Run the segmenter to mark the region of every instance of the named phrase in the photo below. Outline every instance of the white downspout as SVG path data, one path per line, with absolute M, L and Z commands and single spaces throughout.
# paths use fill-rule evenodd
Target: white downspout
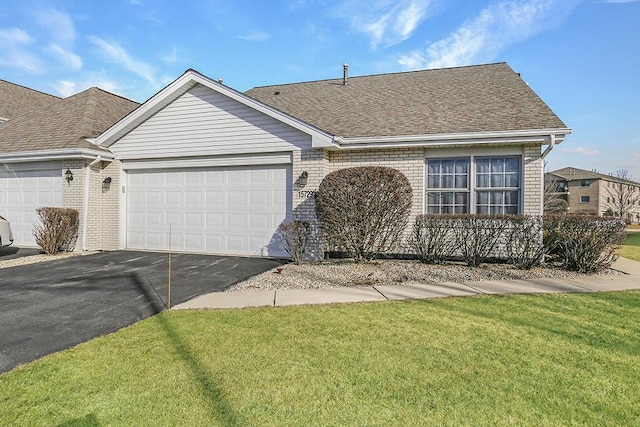
M 546 159 L 545 158 L 551 151 L 554 147 L 556 142 L 556 136 L 557 135 L 554 134 L 550 135 L 550 143 L 549 145 L 542 154 L 541 157 L 542 160 Z
M 556 141 L 556 135 L 551 133 L 550 138 L 550 144 L 541 155 L 541 161 L 543 162 L 541 170 L 541 184 L 542 188 L 540 200 L 541 206 L 541 212 L 544 213 L 545 181 L 544 160 L 547 155 L 551 152 L 555 145 Z
M 82 249 L 84 252 L 88 251 L 87 241 L 88 221 L 89 208 L 88 207 L 89 202 L 90 180 L 90 173 L 91 167 L 101 161 L 101 155 L 98 155 L 95 159 L 86 166 L 85 173 L 85 180 L 84 203 L 83 221 L 82 240 Z

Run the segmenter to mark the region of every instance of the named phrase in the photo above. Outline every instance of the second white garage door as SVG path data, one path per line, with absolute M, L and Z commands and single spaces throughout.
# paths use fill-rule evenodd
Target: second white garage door
M 36 246 L 33 234 L 34 225 L 38 220 L 36 209 L 40 207 L 57 207 L 61 205 L 62 199 L 62 173 L 60 168 L 56 169 L 46 169 L 15 171 L 4 170 L 0 171 L 0 215 L 5 217 L 10 221 L 14 239 L 14 246 Z
M 169 229 L 171 224 L 171 248 L 177 251 L 264 256 L 284 256 L 281 243 L 276 234 L 279 224 L 285 221 L 290 211 L 291 171 L 289 165 L 261 167 L 192 168 L 180 170 L 156 170 L 128 171 L 127 176 L 127 247 L 133 249 L 167 250 L 169 246 Z

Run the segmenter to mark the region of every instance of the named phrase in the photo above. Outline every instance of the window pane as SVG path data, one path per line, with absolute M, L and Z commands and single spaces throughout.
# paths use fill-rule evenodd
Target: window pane
M 466 160 L 457 160 L 455 164 L 455 173 L 458 174 L 467 174 L 468 172 L 468 166 L 469 162 Z
M 508 205 L 515 205 L 517 208 L 518 202 L 518 192 L 516 191 L 507 191 L 509 192 L 504 192 L 505 196 L 505 200 L 504 203 Z
M 442 166 L 441 173 L 453 173 L 454 171 L 454 160 L 443 160 L 442 162 Z
M 478 174 L 477 177 L 477 187 L 483 187 L 485 188 L 490 186 L 490 175 L 486 174 Z
M 502 214 L 503 211 L 502 206 L 491 206 L 490 209 L 490 214 L 493 215 L 498 215 Z
M 485 205 L 489 204 L 489 192 L 485 191 L 481 191 L 483 192 L 477 192 L 476 202 L 480 205 Z
M 467 175 L 456 175 L 455 178 L 455 188 L 467 188 Z
M 505 171 L 508 172 L 519 172 L 519 159 L 515 158 L 508 158 L 506 159 L 505 160 Z
M 429 175 L 428 178 L 428 185 L 427 183 L 428 188 L 438 188 L 440 187 L 439 182 L 439 176 L 437 175 Z
M 510 173 L 505 176 L 505 187 L 518 187 L 519 185 L 519 179 L 518 174 Z
M 467 193 L 463 193 L 459 192 L 457 193 L 455 193 L 455 204 L 458 205 L 462 205 L 466 206 L 467 204 Z
M 440 173 L 440 162 L 435 160 L 430 160 L 427 162 L 428 168 L 428 173 L 429 175 L 438 174 Z
M 476 210 L 478 214 L 483 214 L 485 215 L 489 213 L 489 207 L 487 206 L 477 206 L 477 208 Z
M 504 159 L 491 159 L 491 172 L 494 173 L 500 173 L 504 171 Z
M 433 192 L 429 192 L 427 196 L 429 205 L 439 205 L 440 200 L 439 199 L 440 193 Z
M 491 175 L 491 187 L 504 187 L 504 175 L 500 174 L 495 174 Z
M 454 197 L 453 193 L 441 193 L 441 202 L 442 204 L 446 204 L 448 205 L 453 204 L 454 200 Z
M 490 172 L 490 163 L 489 159 L 478 159 L 476 162 L 477 173 L 486 173 Z
M 511 215 L 515 215 L 518 213 L 517 206 L 506 206 L 503 213 Z
M 441 188 L 454 188 L 454 176 L 452 175 L 442 175 L 441 180 Z
M 492 205 L 502 205 L 504 200 L 503 199 L 504 193 L 500 191 L 495 191 L 490 193 L 490 200 Z

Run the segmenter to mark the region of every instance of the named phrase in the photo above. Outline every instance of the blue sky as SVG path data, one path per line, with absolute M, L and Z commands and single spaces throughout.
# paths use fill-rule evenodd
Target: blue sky
M 574 132 L 548 156 L 548 170 L 571 166 L 608 173 L 625 168 L 640 181 L 640 6 L 639 0 L 278 0 L 267 1 L 231 0 L 177 1 L 173 0 L 3 0 L 0 10 L 0 79 L 66 97 L 94 85 L 142 103 L 190 67 L 241 91 L 255 86 L 342 77 L 342 64 L 348 62 L 351 76 L 507 61 Z

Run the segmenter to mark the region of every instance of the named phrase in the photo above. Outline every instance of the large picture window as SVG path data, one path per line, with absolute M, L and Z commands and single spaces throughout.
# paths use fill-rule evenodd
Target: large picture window
M 516 214 L 520 212 L 520 198 L 521 162 L 520 157 L 476 157 L 474 158 L 437 159 L 427 159 L 426 212 L 433 214 L 464 213 L 474 212 L 480 214 Z

